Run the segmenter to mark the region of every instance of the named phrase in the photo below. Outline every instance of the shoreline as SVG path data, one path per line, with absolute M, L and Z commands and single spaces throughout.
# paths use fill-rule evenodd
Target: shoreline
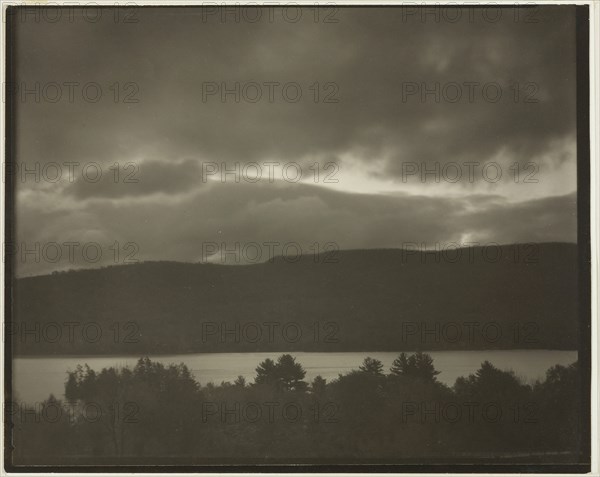
M 426 353 L 485 352 L 538 352 L 542 351 L 547 352 L 575 352 L 579 354 L 580 350 L 576 349 L 544 348 L 503 348 L 499 349 L 476 349 L 430 350 L 426 349 L 418 350 L 399 350 L 391 351 L 387 350 L 377 351 L 373 350 L 365 351 L 302 351 L 278 350 L 256 351 L 234 352 L 225 351 L 221 352 L 200 352 L 152 353 L 116 354 L 37 354 L 13 355 L 11 359 L 66 358 L 76 357 L 81 358 L 140 358 L 145 356 L 152 357 L 160 357 L 198 355 L 241 355 L 264 354 L 296 354 L 300 355 L 313 354 L 355 354 L 362 353 L 367 354 L 390 353 L 415 353 L 419 351 Z

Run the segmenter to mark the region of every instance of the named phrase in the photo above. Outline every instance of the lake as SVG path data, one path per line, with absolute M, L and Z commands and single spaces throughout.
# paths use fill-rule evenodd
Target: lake
M 440 351 L 428 352 L 434 360 L 435 367 L 440 373 L 437 380 L 452 386 L 458 376 L 466 376 L 475 372 L 486 359 L 500 369 L 513 371 L 528 382 L 544 378 L 547 369 L 556 364 L 569 365 L 577 360 L 577 351 L 551 350 L 496 350 L 492 351 Z M 13 359 L 13 373 L 14 399 L 33 404 L 46 399 L 52 392 L 58 399 L 63 397 L 67 370 L 74 370 L 77 364 L 87 364 L 93 369 L 99 371 L 104 367 L 117 366 L 135 366 L 139 357 L 125 356 L 62 356 L 58 357 L 24 357 Z M 267 358 L 276 359 L 282 352 L 267 353 L 213 353 L 149 356 L 153 360 L 165 363 L 186 364 L 197 380 L 204 385 L 209 382 L 233 381 L 238 375 L 244 376 L 249 382 L 253 381 L 257 364 Z M 400 354 L 395 352 L 341 352 L 337 353 L 315 352 L 292 352 L 307 372 L 306 380 L 310 381 L 318 375 L 330 380 L 353 369 L 357 369 L 367 355 L 382 361 L 387 372 L 392 362 Z

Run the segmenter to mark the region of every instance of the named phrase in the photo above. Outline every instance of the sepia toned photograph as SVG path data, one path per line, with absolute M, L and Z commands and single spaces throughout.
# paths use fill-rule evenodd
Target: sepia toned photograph
M 3 5 L 5 37 L 3 216 L 4 469 L 13 472 L 210 472 L 509 472 L 588 473 L 591 468 L 591 319 L 589 7 L 583 4 L 471 5 L 418 4 L 350 5 L 331 3 L 142 5 L 59 3 Z

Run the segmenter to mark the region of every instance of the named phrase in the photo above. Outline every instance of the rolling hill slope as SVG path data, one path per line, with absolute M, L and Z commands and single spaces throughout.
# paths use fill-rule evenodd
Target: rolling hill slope
M 463 248 L 459 258 L 456 253 L 429 252 L 421 253 L 392 249 L 340 251 L 334 256 L 304 257 L 294 264 L 280 257 L 271 262 L 244 266 L 231 266 L 169 262 L 151 262 L 17 279 L 15 287 L 13 342 L 17 354 L 114 354 L 269 351 L 372 351 L 529 348 L 577 349 L 577 249 L 574 244 L 550 243 L 545 244 L 501 246 L 499 259 L 494 258 L 499 249 Z

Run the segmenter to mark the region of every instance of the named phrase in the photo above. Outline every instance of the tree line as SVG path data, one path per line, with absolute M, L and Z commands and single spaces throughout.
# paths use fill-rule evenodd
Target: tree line
M 296 463 L 409 462 L 413 459 L 482 459 L 506 461 L 518 456 L 537 462 L 576 462 L 581 458 L 579 373 L 578 364 L 552 366 L 542 381 L 526 383 L 511 371 L 500 370 L 486 360 L 474 374 L 458 378 L 452 387 L 439 382 L 432 357 L 425 353 L 401 353 L 386 372 L 381 361 L 367 356 L 359 368 L 329 381 L 319 376 L 308 382 L 303 366 L 291 354 L 283 354 L 276 360 L 266 359 L 258 365 L 253 383 L 240 376 L 232 382 L 200 384 L 184 364 L 166 365 L 141 357 L 133 369 L 110 367 L 97 372 L 85 365 L 67 373 L 64 398 L 50 397 L 35 407 L 13 402 L 6 411 L 12 425 L 13 464 L 146 463 L 164 460 L 184 464 L 245 463 L 268 462 Z

